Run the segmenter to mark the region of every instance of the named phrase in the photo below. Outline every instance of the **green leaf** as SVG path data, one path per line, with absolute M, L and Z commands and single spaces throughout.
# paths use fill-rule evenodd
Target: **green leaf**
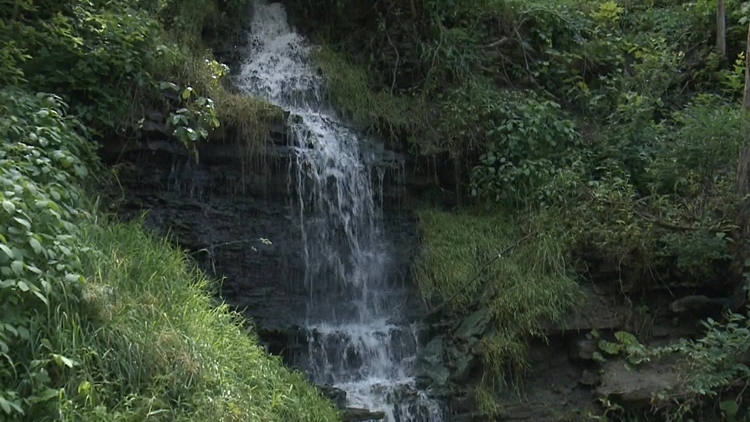
M 41 244 L 36 238 L 32 237 L 31 237 L 29 241 L 29 242 L 35 253 L 39 254 L 43 252 L 45 250 L 44 249 Z
M 19 404 L 13 401 L 10 401 L 1 395 L 0 396 L 0 408 L 7 414 L 12 414 L 12 410 L 23 415 L 24 413 L 23 409 L 21 408 Z
M 189 99 L 193 91 L 194 90 L 190 87 L 189 87 L 185 89 L 182 94 L 182 99 L 186 101 Z
M 41 292 L 40 291 L 34 290 L 32 293 L 38 298 L 46 305 L 49 305 L 49 301 L 47 297 Z
M 623 331 L 619 331 L 615 333 L 615 337 L 622 343 L 627 345 L 638 344 L 638 341 L 636 337 L 632 334 L 628 332 Z
M 31 226 L 30 222 L 27 219 L 18 217 L 14 217 L 14 220 L 25 227 L 28 230 L 30 230 Z
M 7 245 L 0 243 L 0 250 L 2 250 L 10 259 L 14 258 L 13 252 L 11 250 Z
M 2 205 L 5 210 L 8 214 L 14 214 L 16 210 L 15 206 L 12 202 L 5 200 L 2 203 Z
M 732 400 L 728 400 L 720 403 L 720 408 L 726 413 L 728 417 L 732 417 L 736 416 L 739 410 L 739 406 L 736 401 Z
M 59 397 L 60 393 L 60 391 L 55 389 L 50 388 L 46 388 L 43 392 L 35 394 L 34 401 L 37 402 L 44 402 Z
M 161 90 L 163 90 L 178 91 L 179 89 L 177 85 L 171 82 L 160 82 L 159 86 Z
M 57 354 L 52 354 L 53 358 L 56 363 L 60 366 L 64 366 L 70 368 L 72 368 L 77 365 L 76 362 L 64 356 Z
M 19 260 L 16 260 L 11 263 L 10 267 L 13 272 L 17 275 L 18 275 L 22 274 L 23 270 L 23 262 Z
M 81 276 L 77 274 L 76 274 L 68 273 L 70 274 L 66 274 L 65 279 L 67 282 L 72 283 L 78 282 L 81 280 Z
M 18 326 L 17 329 L 19 337 L 25 340 L 27 340 L 30 338 L 30 334 L 29 330 L 25 327 L 21 326 Z
M 11 414 L 11 408 L 10 404 L 4 397 L 0 396 L 0 408 L 7 414 Z
M 197 132 L 190 128 L 186 128 L 187 137 L 192 141 L 197 141 L 199 138 L 199 136 Z

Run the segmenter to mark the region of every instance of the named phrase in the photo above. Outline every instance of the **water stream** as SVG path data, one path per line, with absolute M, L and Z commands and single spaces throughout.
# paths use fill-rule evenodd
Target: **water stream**
M 388 422 L 438 422 L 442 420 L 440 407 L 415 388 L 411 370 L 418 347 L 417 326 L 404 319 L 405 293 L 393 279 L 393 248 L 385 233 L 375 194 L 382 188 L 384 170 L 362 146 L 366 141 L 353 132 L 324 102 L 325 84 L 311 60 L 312 45 L 289 26 L 284 8 L 279 2 L 269 4 L 258 0 L 254 6 L 248 55 L 237 78 L 239 87 L 247 94 L 264 98 L 290 111 L 294 160 L 289 175 L 295 186 L 295 220 L 301 231 L 305 269 L 304 282 L 309 294 L 305 317 L 309 345 L 297 362 L 315 383 L 339 388 L 347 392 L 347 406 L 385 412 Z

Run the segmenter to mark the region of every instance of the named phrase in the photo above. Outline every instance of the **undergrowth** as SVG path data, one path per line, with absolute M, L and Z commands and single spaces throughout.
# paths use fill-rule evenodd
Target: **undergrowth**
M 378 133 L 385 136 L 395 136 L 406 131 L 412 131 L 425 125 L 425 105 L 409 101 L 405 98 L 394 96 L 392 91 L 385 88 L 377 88 L 368 69 L 351 62 L 342 54 L 325 45 L 315 51 L 315 56 L 327 83 L 326 93 L 332 106 L 342 113 L 344 117 L 359 127 L 374 129 Z
M 474 308 L 489 307 L 492 317 L 491 330 L 482 337 L 481 358 L 492 375 L 486 378 L 490 385 L 508 373 L 520 375 L 528 368 L 526 357 L 529 339 L 533 337 L 544 338 L 545 323 L 561 321 L 579 297 L 579 288 L 566 263 L 567 244 L 564 236 L 544 228 L 539 222 L 501 214 L 469 210 L 453 213 L 428 208 L 418 213 L 425 249 L 423 255 L 416 265 L 416 280 L 429 308 L 446 305 L 448 309 L 461 315 Z

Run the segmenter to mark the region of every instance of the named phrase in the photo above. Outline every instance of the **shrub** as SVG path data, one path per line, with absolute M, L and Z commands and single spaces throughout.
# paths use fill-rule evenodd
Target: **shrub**
M 77 365 L 75 357 L 63 355 L 57 342 L 50 336 L 51 312 L 74 306 L 82 281 L 81 257 L 87 251 L 79 241 L 79 225 L 84 218 L 84 196 L 78 184 L 88 175 L 88 163 L 94 163 L 91 143 L 78 133 L 84 129 L 75 120 L 64 117 L 64 105 L 58 97 L 47 95 L 32 96 L 19 89 L 8 88 L 0 90 L 0 185 L 0 203 L 0 269 L 3 279 L 0 285 L 0 357 L 2 361 L 0 368 L 0 412 L 15 421 L 23 415 L 31 420 L 46 413 L 48 404 L 58 396 L 59 377 L 54 376 Z
M 480 162 L 471 172 L 472 193 L 482 199 L 498 201 L 508 201 L 525 203 L 527 199 L 536 200 L 538 196 L 538 189 L 551 181 L 560 168 L 566 165 L 565 161 L 571 150 L 579 145 L 580 137 L 573 122 L 564 117 L 558 104 L 552 101 L 538 99 L 534 94 L 507 94 L 503 101 L 490 101 L 472 115 L 475 120 L 489 122 L 487 134 L 488 140 L 487 152 L 480 157 Z

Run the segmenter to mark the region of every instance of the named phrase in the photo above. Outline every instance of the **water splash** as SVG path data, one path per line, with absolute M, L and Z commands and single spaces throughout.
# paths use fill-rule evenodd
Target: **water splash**
M 418 345 L 416 326 L 403 321 L 400 310 L 405 304 L 405 295 L 393 283 L 393 251 L 384 233 L 381 214 L 374 198 L 383 196 L 384 167 L 377 165 L 372 153 L 361 148 L 363 141 L 324 103 L 325 83 L 310 57 L 314 47 L 288 26 L 285 8 L 280 4 L 257 1 L 255 5 L 250 34 L 251 47 L 238 79 L 238 86 L 249 94 L 267 99 L 290 112 L 294 158 L 292 178 L 296 186 L 296 218 L 302 233 L 305 283 L 310 295 L 306 310 L 308 345 L 302 364 L 315 383 L 330 384 L 347 392 L 348 406 L 386 412 L 388 422 L 434 422 L 442 420 L 440 407 L 415 389 L 411 371 Z

